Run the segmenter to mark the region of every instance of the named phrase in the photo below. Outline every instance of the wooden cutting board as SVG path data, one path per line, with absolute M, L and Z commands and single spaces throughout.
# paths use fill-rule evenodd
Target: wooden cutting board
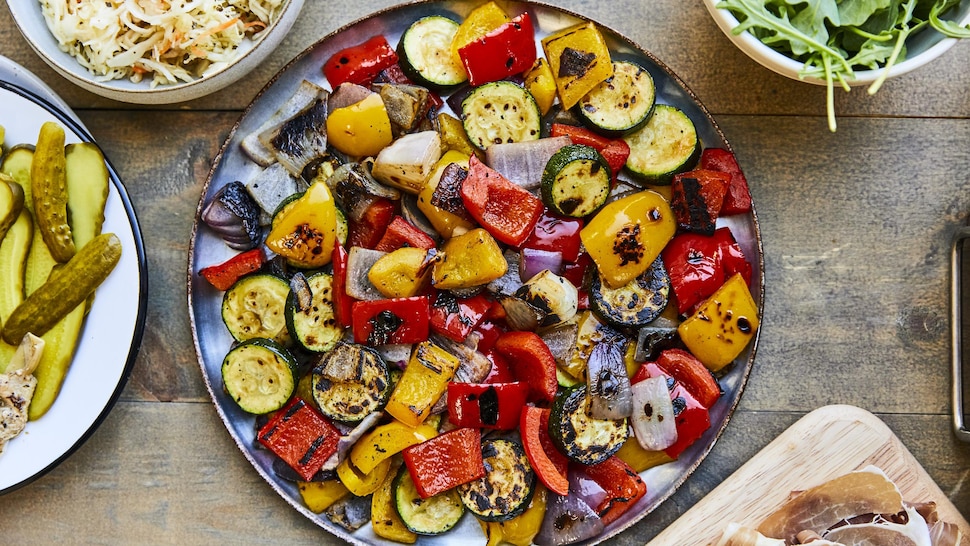
M 963 546 L 970 546 L 970 526 L 894 433 L 875 415 L 854 406 L 834 405 L 820 408 L 806 415 L 778 437 L 654 539 L 648 546 L 678 545 L 682 546 L 715 544 L 727 523 L 734 522 L 753 527 L 785 502 L 791 490 L 802 490 L 868 465 L 878 466 L 896 483 L 907 501 L 936 501 L 941 519 L 959 525 L 963 531 Z

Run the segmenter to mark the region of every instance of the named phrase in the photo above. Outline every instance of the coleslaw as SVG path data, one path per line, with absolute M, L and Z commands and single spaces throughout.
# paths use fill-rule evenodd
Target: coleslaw
M 279 17 L 284 0 L 39 0 L 49 29 L 57 40 L 61 50 L 72 55 L 100 81 L 128 78 L 135 83 L 151 77 L 151 86 L 193 81 L 212 66 L 229 63 L 235 57 L 245 39 L 255 37 Z

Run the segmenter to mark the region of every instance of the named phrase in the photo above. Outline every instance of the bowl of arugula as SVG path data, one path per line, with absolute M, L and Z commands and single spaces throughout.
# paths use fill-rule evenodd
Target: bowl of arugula
M 705 5 L 722 31 L 740 49 L 759 64 L 786 77 L 828 87 L 827 106 L 830 130 L 835 131 L 833 90 L 837 85 L 847 90 L 852 86 L 867 86 L 870 94 L 874 94 L 887 79 L 904 74 L 934 60 L 955 44 L 957 39 L 970 37 L 970 0 L 855 0 L 849 3 L 832 0 L 806 0 L 799 2 L 784 0 L 705 0 Z

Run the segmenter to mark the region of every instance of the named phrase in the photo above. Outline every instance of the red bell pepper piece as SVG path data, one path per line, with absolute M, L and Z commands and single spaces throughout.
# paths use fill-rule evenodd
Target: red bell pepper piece
M 359 221 L 349 221 L 348 247 L 358 246 L 370 249 L 374 249 L 383 237 L 388 227 L 395 215 L 396 204 L 388 199 L 380 198 L 369 205 Z
M 701 404 L 706 408 L 710 408 L 720 397 L 721 389 L 718 383 L 707 367 L 691 353 L 682 349 L 673 348 L 662 351 L 656 361 L 659 367 L 685 387 L 694 397 Z
M 530 386 L 529 401 L 538 401 L 553 402 L 558 385 L 555 359 L 547 345 L 536 333 L 528 331 L 510 331 L 504 333 L 496 340 L 495 349 L 512 363 L 512 371 L 517 380 L 528 382 Z
M 729 174 L 710 170 L 698 169 L 675 175 L 671 185 L 671 207 L 675 215 L 679 229 L 710 235 L 714 233 L 718 216 L 725 200 L 731 178 Z
M 494 347 L 494 343 L 504 330 L 493 320 L 489 318 L 489 311 L 488 311 L 482 321 L 475 327 L 474 331 L 478 337 L 478 342 L 476 347 L 479 352 L 486 353 L 490 351 Z M 493 309 L 490 305 L 489 310 Z
M 731 180 L 725 201 L 721 211 L 725 215 L 744 213 L 751 211 L 752 201 L 748 184 L 744 175 L 733 153 L 725 149 L 719 148 L 708 148 L 702 151 L 699 163 L 700 168 L 723 172 L 731 174 Z
M 631 383 L 636 383 L 649 377 L 666 376 L 674 383 L 671 392 L 678 435 L 677 441 L 663 451 L 670 457 L 674 459 L 701 436 L 710 426 L 709 410 L 697 400 L 679 379 L 672 375 L 655 362 L 647 362 L 642 365 L 631 379 Z
M 661 256 L 669 275 L 680 313 L 687 313 L 717 290 L 733 273 L 740 273 L 749 285 L 752 273 L 751 265 L 747 261 L 740 247 L 735 241 L 729 227 L 717 229 L 712 237 L 697 233 L 682 233 L 675 236 L 662 251 Z
M 605 158 L 612 171 L 614 182 L 619 172 L 625 165 L 630 153 L 629 145 L 622 139 L 610 139 L 598 134 L 587 128 L 565 124 L 553 124 L 551 127 L 550 136 L 568 136 L 573 144 L 581 144 L 593 147 Z
M 223 291 L 227 290 L 240 278 L 261 268 L 266 263 L 266 256 L 261 248 L 256 248 L 236 255 L 221 264 L 205 267 L 198 273 L 217 289 Z
M 328 459 L 336 452 L 341 433 L 325 417 L 297 396 L 274 415 L 258 432 L 257 437 L 258 441 L 286 462 L 306 481 L 310 481 Z
M 468 174 L 461 186 L 462 201 L 471 216 L 497 240 L 513 246 L 519 246 L 531 235 L 544 209 L 542 201 L 526 190 L 508 180 L 472 155 L 469 160 Z
M 532 406 L 526 406 L 522 408 L 519 426 L 524 449 L 531 465 L 540 481 L 552 492 L 564 496 L 569 494 L 568 468 L 569 459 L 556 448 L 549 437 L 548 426 L 550 409 Z
M 743 251 L 731 232 L 730 228 L 725 227 L 717 229 L 713 237 L 717 240 L 720 255 L 721 264 L 725 274 L 726 279 L 732 277 L 735 273 L 740 273 L 748 286 L 750 286 L 753 272 L 751 263 L 746 258 Z
M 336 318 L 339 324 L 343 327 L 349 327 L 352 323 L 352 306 L 355 300 L 346 293 L 347 279 L 347 266 L 349 254 L 345 248 L 337 241 L 332 252 L 333 276 L 333 288 L 332 292 L 333 304 Z
M 386 231 L 380 240 L 375 246 L 375 250 L 390 252 L 406 246 L 416 248 L 420 248 L 428 250 L 435 248 L 435 241 L 427 234 L 415 226 L 403 217 L 395 215 L 387 227 Z
M 569 263 L 575 262 L 579 257 L 581 250 L 580 232 L 584 224 L 582 219 L 559 216 L 546 209 L 536 224 L 533 232 L 520 247 L 525 248 L 561 252 L 563 261 Z
M 531 68 L 537 57 L 534 29 L 529 13 L 523 13 L 508 22 L 489 32 L 485 36 L 466 45 L 458 50 L 458 54 L 469 76 L 469 85 L 476 86 L 503 79 L 522 73 Z
M 637 503 L 636 502 L 646 494 L 646 484 L 635 471 L 625 462 L 617 456 L 613 456 L 603 462 L 585 467 L 583 471 L 606 492 L 606 496 L 595 509 L 605 525 L 609 525 Z
M 378 34 L 365 42 L 342 50 L 332 55 L 322 68 L 324 74 L 334 89 L 342 83 L 348 82 L 364 86 L 369 86 L 381 71 L 397 63 L 399 59 L 397 54 L 382 35 Z
M 483 477 L 486 471 L 483 462 L 480 430 L 473 428 L 459 428 L 404 449 L 402 453 L 404 461 L 419 494 L 423 498 L 427 498 L 460 485 Z
M 481 294 L 468 298 L 458 298 L 449 291 L 439 291 L 436 296 L 431 306 L 430 326 L 432 330 L 459 343 L 464 342 L 467 337 L 478 325 L 484 318 L 493 303 L 487 297 Z
M 519 423 L 519 417 L 529 392 L 529 384 L 518 381 L 506 383 L 464 383 L 452 382 L 448 384 L 447 401 L 450 421 L 460 427 L 482 428 L 500 430 L 513 430 Z
M 486 357 L 492 363 L 492 367 L 489 373 L 482 382 L 487 383 L 506 383 L 515 381 L 515 377 L 512 372 L 510 365 L 506 359 L 499 352 L 494 349 L 489 349 L 484 353 Z
M 428 296 L 413 296 L 415 297 L 386 299 L 369 301 L 358 301 L 352 304 L 352 326 L 355 342 L 372 345 L 416 343 L 427 340 L 429 333 L 430 307 Z

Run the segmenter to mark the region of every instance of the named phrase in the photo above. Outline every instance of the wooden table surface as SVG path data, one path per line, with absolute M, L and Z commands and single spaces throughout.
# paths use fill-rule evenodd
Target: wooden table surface
M 958 442 L 950 429 L 949 248 L 952 233 L 967 221 L 970 196 L 970 43 L 959 43 L 930 66 L 890 81 L 873 97 L 861 89 L 836 93 L 839 127 L 834 135 L 826 127 L 823 89 L 773 75 L 742 54 L 720 33 L 700 2 L 673 0 L 567 0 L 556 3 L 611 27 L 655 54 L 686 82 L 711 112 L 732 144 L 748 176 L 761 225 L 765 255 L 766 298 L 758 356 L 737 413 L 708 458 L 671 499 L 616 540 L 616 544 L 641 544 L 651 539 L 806 412 L 836 402 L 860 406 L 882 417 L 964 515 L 970 519 L 970 445 Z M 114 102 L 85 92 L 58 76 L 33 53 L 15 27 L 6 5 L 0 6 L 0 52 L 41 77 L 73 107 L 117 168 L 128 189 L 142 227 L 150 275 L 147 325 L 140 353 L 123 395 L 101 427 L 73 456 L 39 480 L 0 498 L 0 542 L 8 544 L 62 543 L 339 543 L 286 504 L 252 469 L 229 437 L 206 392 L 192 343 L 185 294 L 188 244 L 202 185 L 220 145 L 253 97 L 288 60 L 328 33 L 397 0 L 359 0 L 345 4 L 310 0 L 289 36 L 267 62 L 242 81 L 209 97 L 174 106 L 144 107 Z

